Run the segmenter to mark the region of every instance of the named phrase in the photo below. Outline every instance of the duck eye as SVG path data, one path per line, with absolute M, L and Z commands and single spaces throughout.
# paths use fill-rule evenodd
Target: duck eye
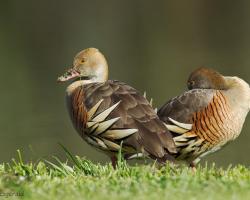
M 192 80 L 191 82 L 190 80 L 190 84 L 192 87 L 195 83 L 196 82 Z
M 195 81 L 191 80 L 192 81 L 188 81 L 188 85 L 189 87 L 193 87 L 195 85 Z
M 82 64 L 86 61 L 85 60 L 84 58 L 80 60 L 81 65 Z

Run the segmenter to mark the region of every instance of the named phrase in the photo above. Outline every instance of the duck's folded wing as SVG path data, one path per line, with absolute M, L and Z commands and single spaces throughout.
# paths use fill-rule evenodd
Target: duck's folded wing
M 92 107 L 102 99 L 101 103 L 93 117 L 104 115 L 103 113 L 109 113 L 105 117 L 105 121 L 119 118 L 108 130 L 104 130 L 100 136 L 118 145 L 123 141 L 123 146 L 132 147 L 140 151 L 146 151 L 147 153 L 156 157 L 162 157 L 168 153 L 166 152 L 176 152 L 175 145 L 171 135 L 159 118 L 154 110 L 149 103 L 138 91 L 126 84 L 118 81 L 109 81 L 95 86 L 93 86 L 85 89 L 87 95 L 85 101 L 88 108 Z M 105 112 L 110 108 L 115 105 L 111 112 Z M 91 96 L 91 90 L 94 91 Z
M 171 124 L 181 128 L 187 129 L 192 128 L 187 124 L 192 124 L 192 118 L 194 114 L 200 111 L 210 104 L 212 101 L 215 94 L 216 96 L 216 90 L 209 89 L 203 90 L 205 89 L 193 89 L 195 90 L 190 90 L 186 92 L 181 95 L 174 98 L 170 100 L 162 106 L 159 110 L 157 114 L 158 114 L 159 118 L 167 124 Z

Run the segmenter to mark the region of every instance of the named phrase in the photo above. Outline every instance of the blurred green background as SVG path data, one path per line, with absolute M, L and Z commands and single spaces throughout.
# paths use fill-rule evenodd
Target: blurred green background
M 120 1 L 122 0 L 56 1 L 45 0 L 41 1 L 26 1 L 12 0 L 0 2 L 0 63 L 1 71 L 0 76 L 1 86 L 0 109 L 0 162 L 8 161 L 16 155 L 16 149 L 21 149 L 24 153 L 26 159 L 48 158 L 54 155 L 64 158 L 65 154 L 57 143 L 62 143 L 72 152 L 98 162 L 104 162 L 108 161 L 107 157 L 88 146 L 74 131 L 68 117 L 65 106 L 64 97 L 66 84 L 57 84 L 56 80 L 72 62 L 73 56 L 82 49 L 89 47 L 97 47 L 105 54 L 110 66 L 110 79 L 116 79 L 124 81 L 141 91 L 147 91 L 148 96 L 153 97 L 155 106 L 159 106 L 170 98 L 179 94 L 186 88 L 185 84 L 188 74 L 195 68 L 201 66 L 213 67 L 226 75 L 236 75 L 250 82 L 250 1 L 225 1 L 205 0 L 196 1 L 160 0 L 156 1 L 132 0 Z M 220 166 L 239 163 L 249 165 L 250 139 L 250 117 L 248 117 L 241 135 L 238 139 L 219 152 L 205 158 L 210 162 L 214 161 Z

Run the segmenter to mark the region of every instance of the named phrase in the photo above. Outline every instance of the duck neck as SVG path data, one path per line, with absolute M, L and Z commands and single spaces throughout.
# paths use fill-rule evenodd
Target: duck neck
M 98 82 L 103 82 L 105 81 L 101 81 L 97 79 L 92 79 L 88 80 L 79 80 L 75 81 L 68 86 L 66 90 L 67 95 L 71 96 L 70 95 L 74 92 L 73 91 L 80 86 L 82 86 L 93 83 Z
M 78 80 L 73 82 L 67 87 L 66 92 L 69 97 L 77 87 L 87 84 L 87 83 L 85 82 L 89 80 Z
M 106 82 L 108 79 L 108 66 L 106 62 L 105 60 L 105 62 L 103 61 L 105 63 L 97 65 L 94 73 L 93 77 L 91 77 L 91 81 L 94 82 Z
M 237 77 L 225 77 L 226 82 L 228 87 L 227 92 L 231 97 L 234 101 L 235 106 L 236 105 L 240 105 L 248 108 L 249 111 L 250 107 L 250 88 L 248 84 L 243 80 Z
M 225 76 L 224 79 L 225 79 L 228 90 L 233 90 L 235 89 L 240 90 L 244 90 L 249 91 L 249 87 L 248 83 L 247 83 L 243 80 L 237 77 L 233 77 Z

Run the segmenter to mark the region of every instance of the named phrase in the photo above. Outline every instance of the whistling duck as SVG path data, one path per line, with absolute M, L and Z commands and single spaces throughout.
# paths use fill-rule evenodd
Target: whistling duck
M 58 78 L 59 83 L 69 80 L 74 80 L 67 88 L 66 95 L 67 107 L 73 124 L 80 136 L 89 144 L 107 153 L 111 158 L 112 163 L 115 168 L 116 162 L 116 156 L 120 149 L 123 154 L 125 159 L 128 159 L 142 155 L 148 155 L 152 158 L 160 160 L 170 159 L 169 153 L 176 153 L 175 145 L 170 133 L 167 129 L 162 121 L 158 118 L 157 114 L 150 105 L 148 101 L 134 88 L 122 82 L 115 80 L 108 80 L 108 65 L 106 60 L 102 53 L 97 48 L 89 48 L 80 52 L 75 56 L 72 67 L 63 75 Z
M 181 95 L 174 98 L 169 101 L 159 109 L 158 114 L 159 118 L 166 123 L 166 125 L 171 132 L 177 148 L 178 153 L 174 155 L 176 159 L 188 162 L 193 167 L 201 158 L 209 153 L 219 150 L 222 146 L 238 137 L 250 108 L 250 89 L 248 84 L 243 80 L 237 77 L 222 76 L 221 74 L 211 69 L 205 68 L 199 68 L 189 75 L 187 85 L 189 90 L 185 92 Z

